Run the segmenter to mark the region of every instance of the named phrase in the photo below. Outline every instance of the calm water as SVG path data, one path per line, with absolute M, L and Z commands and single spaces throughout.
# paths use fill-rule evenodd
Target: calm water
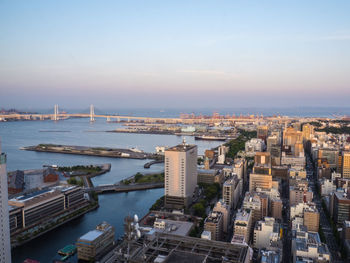
M 183 137 L 168 135 L 152 135 L 109 133 L 102 132 L 120 127 L 120 124 L 110 124 L 101 119 L 92 124 L 86 119 L 72 119 L 58 122 L 42 121 L 0 122 L 0 135 L 2 143 L 2 151 L 7 153 L 8 157 L 7 170 L 10 171 L 18 169 L 31 169 L 40 168 L 45 164 L 70 165 L 112 163 L 112 168 L 110 172 L 92 179 L 95 185 L 117 182 L 138 172 L 147 173 L 163 171 L 163 164 L 153 165 L 149 170 L 142 167 L 147 160 L 132 160 L 107 158 L 49 153 L 41 153 L 19 150 L 20 147 L 43 143 L 66 144 L 90 146 L 102 146 L 126 148 L 136 147 L 148 152 L 154 152 L 157 145 L 171 146 L 181 142 Z M 75 242 L 78 237 L 92 229 L 102 221 L 107 221 L 116 228 L 116 237 L 123 235 L 123 218 L 127 215 L 138 214 L 140 218 L 145 214 L 156 199 L 163 195 L 163 188 L 137 192 L 100 195 L 100 208 L 50 232 L 27 244 L 13 251 L 13 263 L 22 262 L 27 258 L 36 259 L 46 263 L 57 257 L 57 250 L 68 244 Z M 204 150 L 217 146 L 221 142 L 194 141 L 194 137 L 187 137 L 186 142 L 198 144 L 199 154 L 203 154 Z M 39 132 L 44 130 L 58 130 L 71 132 Z M 74 262 L 75 258 L 71 258 L 69 262 Z

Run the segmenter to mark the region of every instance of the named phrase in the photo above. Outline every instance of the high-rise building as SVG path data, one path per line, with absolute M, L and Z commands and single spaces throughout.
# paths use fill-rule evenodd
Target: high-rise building
M 304 124 L 302 129 L 303 139 L 306 140 L 310 140 L 311 136 L 312 135 L 314 131 L 314 127 L 312 125 L 308 124 Z
M 230 210 L 228 206 L 226 204 L 221 198 L 215 205 L 213 209 L 213 212 L 221 212 L 223 216 L 223 232 L 227 233 L 228 232 L 228 228 L 230 221 L 229 223 L 230 217 Z
M 308 231 L 317 232 L 319 231 L 319 227 L 320 215 L 316 207 L 306 207 L 308 208 L 304 208 L 304 225 L 307 226 Z
M 8 195 L 8 184 L 6 166 L 6 154 L 2 153 L 1 148 L 1 141 L 0 144 L 0 227 L 0 263 L 7 263 L 11 262 L 11 258 L 10 235 L 9 216 Z
M 281 199 L 279 198 L 274 197 L 272 198 L 271 199 L 271 216 L 276 219 L 281 219 L 282 221 L 282 210 L 283 204 Z
M 257 138 L 264 140 L 266 143 L 266 140 L 268 136 L 268 126 L 258 126 L 257 131 Z
M 241 211 L 238 211 L 236 215 L 236 218 L 234 222 L 234 235 L 244 236 L 244 239 L 246 243 L 249 243 L 251 231 L 252 229 L 252 214 L 250 210 L 245 210 Z
M 335 223 L 339 226 L 340 226 L 344 223 L 343 222 L 350 219 L 350 200 L 347 195 L 346 193 L 336 192 L 335 192 L 333 196 L 333 218 Z
M 187 206 L 191 203 L 195 188 L 197 184 L 197 145 L 189 145 L 184 141 L 182 144 L 169 148 L 165 150 L 165 206 L 169 208 L 175 208 L 180 209 Z
M 248 210 L 250 210 L 252 214 L 252 226 L 254 226 L 256 221 L 261 220 L 262 218 L 262 204 L 259 195 L 251 192 L 246 192 L 243 202 L 243 209 Z
M 262 165 L 269 165 L 270 167 L 271 163 L 271 156 L 269 152 L 256 152 L 254 159 L 254 161 L 257 166 Z
M 267 189 L 273 188 L 272 187 L 272 175 L 270 174 L 258 174 L 252 173 L 250 174 L 249 183 L 249 191 L 252 192 L 256 190 L 256 188 Z
M 241 195 L 242 191 L 242 179 L 238 179 L 237 175 L 234 176 L 225 181 L 223 185 L 223 199 L 226 204 L 229 208 L 229 210 L 234 209 L 237 207 L 238 201 Z
M 343 178 L 350 178 L 350 152 L 343 152 L 342 161 L 342 174 Z
M 211 232 L 211 240 L 214 240 L 221 241 L 223 236 L 223 214 L 220 212 L 213 212 L 208 215 L 204 222 L 204 230 Z
M 275 218 L 271 217 L 265 217 L 264 220 L 263 220 L 256 222 L 254 229 L 253 242 L 255 248 L 260 248 L 258 249 L 266 248 L 270 247 L 271 239 L 272 235 L 273 237 L 273 232 L 279 235 L 280 229 L 279 224 L 275 222 Z

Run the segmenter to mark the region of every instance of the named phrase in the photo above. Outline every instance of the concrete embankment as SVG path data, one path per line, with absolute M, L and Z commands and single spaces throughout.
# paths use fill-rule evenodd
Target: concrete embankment
M 92 147 L 80 146 L 64 145 L 44 144 L 40 144 L 36 146 L 31 146 L 20 148 L 23 150 L 42 152 L 60 153 L 67 154 L 84 155 L 104 157 L 120 158 L 135 159 L 153 159 L 157 158 L 157 155 L 150 153 L 146 153 L 142 151 L 130 149 L 124 149 L 104 147 Z

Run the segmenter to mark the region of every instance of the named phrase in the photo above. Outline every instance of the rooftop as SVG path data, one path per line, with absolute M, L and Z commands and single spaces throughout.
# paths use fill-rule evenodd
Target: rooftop
M 241 211 L 237 212 L 235 222 L 236 225 L 236 221 L 243 221 L 248 222 L 249 219 L 251 215 L 250 210 L 243 210 L 245 211 Z
M 186 152 L 197 147 L 196 145 L 180 144 L 179 145 L 171 147 L 166 149 L 165 151 L 169 151 L 182 152 Z
M 193 225 L 193 222 L 179 221 L 165 219 L 161 219 L 157 218 L 156 221 L 157 222 L 165 222 L 165 229 L 155 228 L 154 227 L 155 232 L 170 233 L 175 235 L 186 236 L 188 235 Z
M 89 242 L 93 241 L 103 234 L 104 232 L 97 230 L 94 230 L 90 231 L 85 234 L 79 238 L 78 242 L 81 241 L 91 241 Z

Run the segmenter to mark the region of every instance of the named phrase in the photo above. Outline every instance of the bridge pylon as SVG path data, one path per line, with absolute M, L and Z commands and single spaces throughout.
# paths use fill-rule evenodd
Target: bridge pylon
M 58 121 L 59 119 L 58 115 L 59 113 L 58 104 L 55 104 L 54 107 L 54 114 L 53 119 L 54 121 Z
M 95 117 L 94 108 L 94 107 L 91 103 L 90 108 L 90 122 L 94 122 L 95 120 L 94 115 Z

